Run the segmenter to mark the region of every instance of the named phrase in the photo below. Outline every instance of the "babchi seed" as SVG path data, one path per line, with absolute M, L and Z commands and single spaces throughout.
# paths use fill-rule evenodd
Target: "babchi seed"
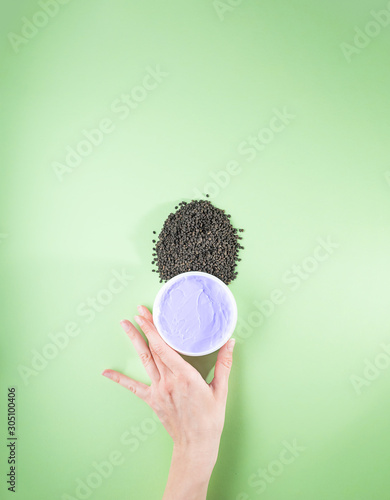
M 237 231 L 243 232 L 234 228 L 229 220 L 231 216 L 215 206 L 208 200 L 193 200 L 189 203 L 185 202 L 179 202 L 176 212 L 169 214 L 158 237 L 158 241 L 153 249 L 153 256 L 157 255 L 155 260 L 160 278 L 160 283 L 164 282 L 181 273 L 189 271 L 201 271 L 214 275 L 227 284 L 234 280 L 238 274 L 235 268 L 237 264 L 239 249 L 243 247 L 239 244 Z

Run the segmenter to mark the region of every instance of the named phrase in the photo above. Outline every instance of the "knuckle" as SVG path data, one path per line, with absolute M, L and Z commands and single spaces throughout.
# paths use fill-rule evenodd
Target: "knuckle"
M 112 377 L 112 380 L 117 383 L 121 382 L 120 381 L 120 379 L 119 375 L 114 373 Z
M 136 339 L 137 333 L 132 327 L 127 334 L 130 339 L 131 341 L 132 339 L 132 341 Z
M 130 384 L 128 384 L 127 387 L 128 390 L 135 394 L 136 394 L 136 387 Z
M 163 358 L 165 353 L 164 348 L 161 344 L 156 344 L 151 347 L 153 353 L 157 355 L 158 357 Z
M 174 390 L 174 384 L 173 384 L 171 379 L 169 378 L 165 379 L 162 379 L 161 382 L 161 388 L 163 392 L 167 394 L 171 394 Z
M 140 353 L 140 358 L 144 367 L 148 366 L 151 360 L 151 354 L 148 352 L 144 352 Z
M 191 373 L 190 375 L 182 376 L 178 379 L 178 383 L 181 388 L 183 389 L 187 389 L 195 382 L 195 378 Z
M 230 357 L 225 357 L 221 359 L 220 362 L 224 367 L 230 370 L 232 366 L 232 358 Z

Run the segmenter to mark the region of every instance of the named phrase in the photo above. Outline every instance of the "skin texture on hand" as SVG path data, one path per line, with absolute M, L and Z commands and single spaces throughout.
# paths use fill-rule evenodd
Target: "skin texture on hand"
M 161 338 L 154 325 L 152 315 L 145 306 L 138 306 L 139 316 L 134 317 L 147 338 L 148 344 L 135 326 L 128 320 L 121 321 L 121 325 L 132 342 L 151 380 L 151 385 L 149 386 L 113 370 L 104 370 L 103 375 L 125 387 L 147 403 L 154 411 L 173 440 L 174 446 L 170 472 L 163 500 L 205 500 L 208 483 L 217 458 L 220 439 L 224 424 L 226 403 L 228 390 L 228 380 L 232 364 L 232 353 L 235 341 L 231 338 L 219 351 L 215 368 L 214 378 L 210 384 L 206 383 L 197 370 L 188 363 Z

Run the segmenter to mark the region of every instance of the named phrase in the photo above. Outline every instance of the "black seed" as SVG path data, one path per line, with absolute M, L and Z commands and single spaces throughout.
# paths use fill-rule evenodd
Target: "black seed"
M 241 246 L 238 242 L 237 229 L 233 227 L 230 221 L 230 215 L 226 215 L 224 210 L 219 209 L 206 200 L 193 200 L 189 203 L 181 201 L 176 208 L 180 207 L 177 212 L 170 213 L 164 223 L 157 242 L 153 250 L 153 257 L 156 257 L 152 263 L 156 262 L 161 283 L 183 272 L 190 271 L 202 271 L 216 276 L 228 285 L 237 275 L 235 268 L 238 260 L 238 253 Z

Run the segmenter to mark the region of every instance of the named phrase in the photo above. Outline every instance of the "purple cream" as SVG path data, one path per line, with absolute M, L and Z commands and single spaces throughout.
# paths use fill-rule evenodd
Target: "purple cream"
M 188 275 L 180 278 L 164 291 L 160 301 L 159 322 L 162 333 L 168 343 L 174 348 L 180 351 L 196 354 L 205 352 L 213 349 L 221 343 L 232 320 L 231 301 L 223 284 L 207 276 L 200 275 Z

